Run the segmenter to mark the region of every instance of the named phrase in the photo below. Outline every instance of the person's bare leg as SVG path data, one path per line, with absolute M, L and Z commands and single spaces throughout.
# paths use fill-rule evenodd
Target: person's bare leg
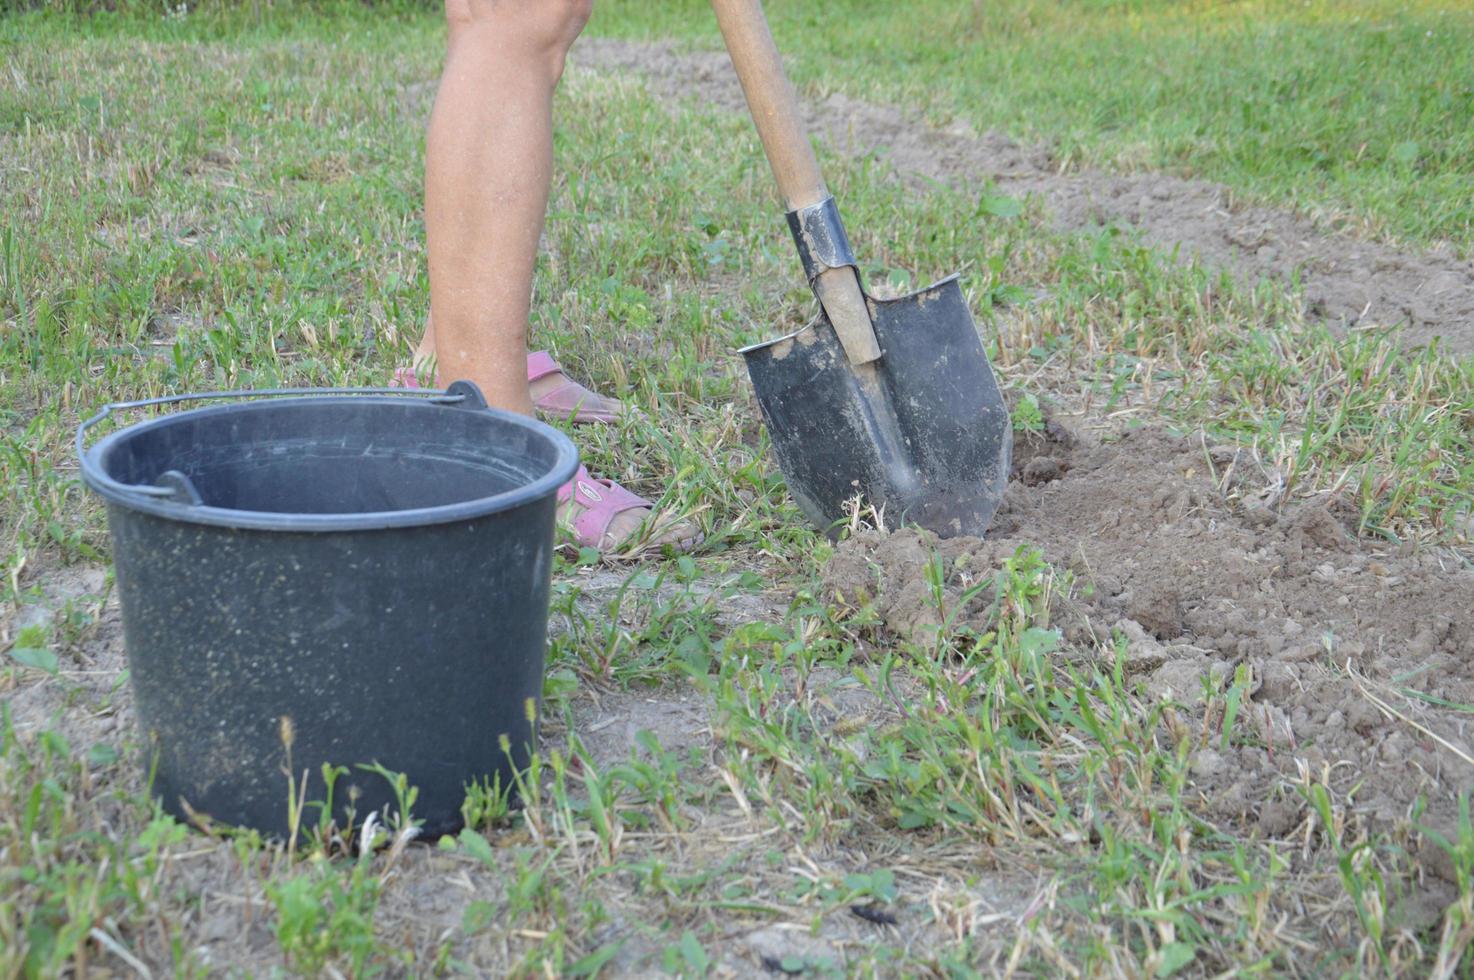
M 537 244 L 542 231 L 551 177 L 551 102 L 567 50 L 588 17 L 589 0 L 446 0 L 449 40 L 447 58 L 431 118 L 426 150 L 426 220 L 434 330 L 430 337 L 440 377 L 475 381 L 493 406 L 529 414 L 533 411 L 526 379 L 526 333 Z
M 531 415 L 533 407 L 526 376 L 526 334 L 536 253 L 549 195 L 552 159 L 551 102 L 569 48 L 589 16 L 592 0 L 445 0 L 449 37 L 447 59 L 431 117 L 426 150 L 426 224 L 433 319 L 415 356 L 417 369 L 433 354 L 438 378 L 476 382 L 492 406 Z M 639 508 L 614 515 L 601 545 L 619 543 L 639 531 L 650 511 Z M 659 534 L 657 541 L 681 546 L 696 539 L 696 531 L 688 523 Z M 572 501 L 559 514 L 570 520 Z

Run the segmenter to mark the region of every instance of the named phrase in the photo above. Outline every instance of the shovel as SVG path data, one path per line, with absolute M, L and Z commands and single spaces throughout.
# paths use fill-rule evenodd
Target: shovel
M 880 300 L 866 293 L 836 205 L 823 180 L 759 0 L 711 0 L 718 22 L 787 210 L 787 218 L 806 276 L 822 307 L 816 319 L 793 334 L 742 349 L 778 464 L 801 511 L 820 528 L 834 532 L 860 499 L 890 525 L 916 524 L 945 537 L 983 534 L 1000 504 L 1008 477 L 1012 445 L 1011 420 L 955 275 L 906 296 Z

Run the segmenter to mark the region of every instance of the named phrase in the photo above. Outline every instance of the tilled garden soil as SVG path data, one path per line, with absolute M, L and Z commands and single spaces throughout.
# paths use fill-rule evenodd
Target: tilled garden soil
M 1298 274 L 1308 313 L 1339 327 L 1400 326 L 1404 343 L 1417 346 L 1439 338 L 1447 350 L 1474 351 L 1474 262 L 1460 260 L 1448 250 L 1409 251 L 1319 229 L 1312 221 L 1280 210 L 1238 203 L 1224 185 L 1154 173 L 1112 174 L 1089 168 L 1061 169 L 1046 147 L 1027 147 L 994 132 L 979 135 L 963 123 L 941 130 L 920 119 L 920 112 L 859 101 L 839 93 L 805 105 L 808 127 L 839 152 L 880 156 L 901 176 L 982 188 L 988 181 L 1007 193 L 1040 198 L 1054 225 L 1064 231 L 1114 224 L 1137 229 L 1148 243 L 1229 271 L 1250 284 L 1264 278 L 1287 283 Z M 571 57 L 573 65 L 642 75 L 657 94 L 673 101 L 688 98 L 745 114 L 746 105 L 725 52 L 683 51 L 670 44 L 588 38 L 579 42 Z
M 1279 499 L 1276 481 L 1245 452 L 1145 426 L 1101 441 L 1051 422 L 1045 433 L 1021 441 L 1005 503 L 989 538 L 937 540 L 926 532 L 864 533 L 840 544 L 824 578 L 829 595 L 854 606 L 872 604 L 890 632 L 906 640 L 929 644 L 945 619 L 952 629 L 980 618 L 994 597 L 987 588 L 956 609 L 969 587 L 987 578 L 1021 547 L 1035 547 L 1074 580 L 1061 589 L 1053 616 L 1073 651 L 1102 651 L 1106 662 L 1117 655 L 1145 698 L 1170 698 L 1199 723 L 1207 688 L 1225 689 L 1246 665 L 1250 696 L 1240 719 L 1245 729 L 1234 748 L 1199 750 L 1191 766 L 1206 814 L 1277 837 L 1295 835 L 1304 817 L 1302 797 L 1290 784 L 1323 777 L 1381 829 L 1405 824 L 1420 797 L 1430 804 L 1426 822 L 1448 828 L 1458 793 L 1474 789 L 1474 763 L 1465 714 L 1438 703 L 1474 704 L 1474 575 L 1455 556 L 1388 546 L 1354 538 L 1333 501 Z M 947 600 L 939 609 L 922 575 L 935 554 L 948 575 Z M 1452 874 L 1442 850 L 1429 847 L 1424 855 L 1433 870 Z

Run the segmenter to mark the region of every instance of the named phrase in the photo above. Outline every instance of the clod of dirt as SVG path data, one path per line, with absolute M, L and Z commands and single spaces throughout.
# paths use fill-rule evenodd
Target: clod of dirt
M 983 611 L 993 596 L 980 593 L 964 603 L 961 595 L 973 585 L 987 578 L 999 565 L 1004 556 L 991 541 L 962 537 L 939 541 L 929 532 L 908 528 L 888 536 L 872 531 L 862 532 L 841 544 L 824 570 L 823 585 L 832 599 L 858 609 L 870 606 L 893 633 L 909 642 L 921 644 L 933 642 L 948 620 L 957 624 Z M 953 578 L 944 599 L 939 602 L 924 574 L 928 565 L 936 561 Z
M 1239 205 L 1224 185 L 1152 173 L 1116 175 L 1084 167 L 1062 172 L 1046 148 L 1023 146 L 997 133 L 978 135 L 963 123 L 941 130 L 918 120 L 912 112 L 831 93 L 821 103 L 805 105 L 805 124 L 841 152 L 881 156 L 905 179 L 976 186 L 991 180 L 1003 192 L 1041 199 L 1056 228 L 1076 231 L 1113 223 L 1136 228 L 1149 244 L 1227 270 L 1248 285 L 1265 278 L 1302 283 L 1308 312 L 1335 327 L 1402 324 L 1401 341 L 1412 347 L 1440 338 L 1444 349 L 1459 353 L 1474 351 L 1474 267 L 1442 249 L 1419 253 L 1320 230 L 1309 220 L 1277 209 Z M 697 99 L 735 113 L 746 112 L 745 102 L 725 52 L 679 51 L 673 44 L 584 38 L 572 50 L 574 65 L 642 74 L 657 94 L 670 99 Z
M 1266 838 L 1280 838 L 1289 835 L 1302 821 L 1303 807 L 1288 800 L 1276 800 L 1265 803 L 1260 809 L 1257 823 L 1259 829 Z
M 931 645 L 940 630 L 981 623 L 995 592 L 985 584 L 1019 547 L 1037 547 L 1051 564 L 1074 574 L 1073 592 L 1052 614 L 1074 650 L 1122 651 L 1123 667 L 1147 699 L 1169 698 L 1190 712 L 1200 709 L 1206 689 L 1225 689 L 1246 666 L 1251 682 L 1239 722 L 1254 743 L 1196 757 L 1191 770 L 1212 811 L 1230 819 L 1254 819 L 1265 835 L 1280 836 L 1299 822 L 1298 804 L 1268 802 L 1302 763 L 1349 788 L 1357 781 L 1356 806 L 1384 825 L 1406 819 L 1417 796 L 1427 794 L 1432 825 L 1451 820 L 1458 792 L 1474 790 L 1474 754 L 1457 713 L 1435 714 L 1429 704 L 1474 702 L 1474 574 L 1431 553 L 1409 554 L 1355 539 L 1324 500 L 1297 500 L 1265 515 L 1249 465 L 1229 466 L 1235 453 L 1156 428 L 1139 428 L 1099 444 L 1056 430 L 1020 440 L 1013 479 L 990 538 L 938 540 L 926 531 L 863 532 L 839 544 L 822 578 L 828 600 L 871 611 L 899 639 Z M 1058 475 L 1045 482 L 1030 477 L 1045 469 Z
M 1030 460 L 1024 468 L 1022 476 L 1023 482 L 1030 486 L 1034 486 L 1060 479 L 1067 467 L 1063 461 L 1053 456 L 1040 456 Z

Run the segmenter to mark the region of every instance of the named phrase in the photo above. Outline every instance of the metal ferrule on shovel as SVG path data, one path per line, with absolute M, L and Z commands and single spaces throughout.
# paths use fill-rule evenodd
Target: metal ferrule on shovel
M 877 299 L 866 294 L 836 205 L 826 188 L 758 0 L 713 0 L 713 7 L 772 168 L 789 209 L 788 222 L 807 277 L 822 307 L 817 317 L 797 333 L 742 349 L 779 466 L 800 509 L 819 527 L 830 531 L 849 516 L 855 500 L 876 509 L 888 525 L 918 524 L 944 537 L 984 533 L 1003 498 L 1012 457 L 1011 420 L 955 275 L 900 298 Z

